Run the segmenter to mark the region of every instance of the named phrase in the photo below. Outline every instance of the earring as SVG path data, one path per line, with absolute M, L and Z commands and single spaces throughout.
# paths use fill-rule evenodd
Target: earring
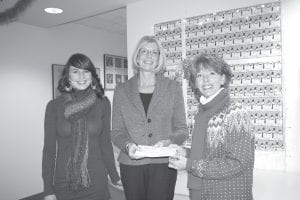
M 91 89 L 96 90 L 97 86 L 97 80 L 94 76 L 92 79 L 91 85 L 90 83 Z
M 96 90 L 96 83 L 95 85 L 92 81 L 91 86 L 91 88 L 94 90 Z
M 73 89 L 71 84 L 69 82 L 68 84 L 69 86 L 66 85 L 65 87 L 65 91 L 69 92 Z

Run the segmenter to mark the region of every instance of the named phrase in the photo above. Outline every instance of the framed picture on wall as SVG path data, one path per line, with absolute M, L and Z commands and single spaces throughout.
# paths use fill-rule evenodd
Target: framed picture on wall
M 61 77 L 63 71 L 64 65 L 60 64 L 52 64 L 52 95 L 53 99 L 54 99 L 60 95 L 60 93 L 58 89 L 57 90 L 58 83 Z
M 127 79 L 128 81 L 127 63 L 127 59 L 126 57 L 104 54 L 104 89 L 107 90 L 113 90 L 117 84 L 125 82 Z
M 64 66 L 65 65 L 59 64 L 52 64 L 52 95 L 53 99 L 54 99 L 60 95 L 61 94 L 57 88 L 58 87 L 58 83 L 62 75 L 63 70 Z M 96 68 L 96 71 L 98 75 L 99 78 L 100 76 L 100 68 Z

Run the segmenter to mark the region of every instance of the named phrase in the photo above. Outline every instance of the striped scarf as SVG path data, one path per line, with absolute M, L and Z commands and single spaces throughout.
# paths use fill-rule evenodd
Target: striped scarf
M 97 98 L 95 92 L 90 89 L 84 91 L 78 91 L 72 94 L 65 94 L 64 114 L 65 118 L 71 123 L 72 143 L 72 152 L 68 161 L 66 169 L 67 173 L 67 180 L 70 191 L 77 191 L 84 188 L 88 188 L 90 185 L 90 179 L 87 167 L 88 155 L 88 147 L 89 143 L 87 127 L 87 123 L 86 116 L 90 109 L 95 103 Z

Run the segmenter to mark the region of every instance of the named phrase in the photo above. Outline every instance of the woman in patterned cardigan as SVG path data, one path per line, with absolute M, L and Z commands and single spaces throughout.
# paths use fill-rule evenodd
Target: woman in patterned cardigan
M 195 117 L 195 125 L 192 138 L 192 146 L 190 152 L 187 153 L 177 146 L 180 153 L 169 159 L 169 167 L 179 170 L 186 169 L 188 173 L 188 187 L 190 190 L 190 200 L 249 200 L 253 199 L 252 192 L 254 157 L 254 137 L 251 131 L 249 117 L 245 109 L 239 104 L 231 100 L 229 96 L 228 88 L 232 75 L 230 67 L 224 60 L 215 55 L 202 54 L 194 59 L 193 63 L 190 70 L 190 80 L 193 87 L 194 85 L 194 92 L 200 103 L 198 112 Z

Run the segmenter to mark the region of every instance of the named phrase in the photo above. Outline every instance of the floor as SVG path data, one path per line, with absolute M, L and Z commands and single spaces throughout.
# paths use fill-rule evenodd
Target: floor
M 281 171 L 264 170 L 254 169 L 254 177 L 253 194 L 255 200 L 281 200 L 285 199 L 290 200 L 296 200 L 300 199 L 300 173 L 289 173 Z M 189 200 L 188 193 L 186 186 L 187 181 L 187 177 L 185 172 L 179 172 L 178 175 L 175 192 L 175 196 L 173 200 Z M 111 194 L 111 200 L 125 200 L 124 192 L 121 190 L 110 185 L 109 189 Z M 40 195 L 35 195 L 28 198 L 24 198 L 24 200 L 40 200 Z
M 255 169 L 254 172 L 253 195 L 255 200 L 281 200 L 285 199 L 290 200 L 300 200 L 300 173 L 295 173 L 271 170 L 265 170 Z M 188 191 L 186 187 L 187 177 L 185 172 L 178 173 L 178 175 L 175 193 L 177 193 L 174 198 L 174 200 L 189 200 L 188 195 Z

